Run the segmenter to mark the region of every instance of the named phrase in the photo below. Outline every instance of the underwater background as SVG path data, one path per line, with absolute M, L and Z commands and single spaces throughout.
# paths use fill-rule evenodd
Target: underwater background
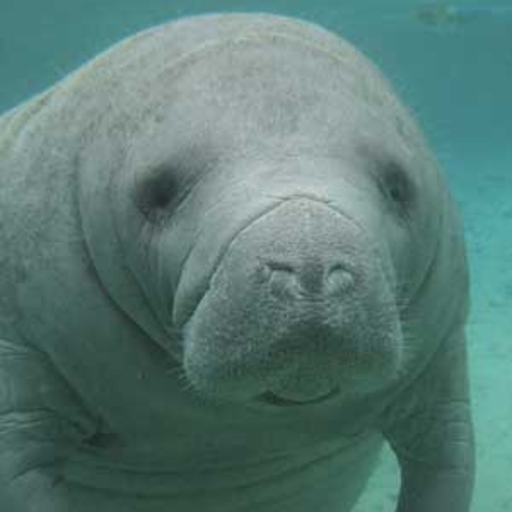
M 144 28 L 190 14 L 220 11 L 264 11 L 300 17 L 320 24 L 346 37 L 378 64 L 416 115 L 436 151 L 464 217 L 472 278 L 472 309 L 468 331 L 473 406 L 477 443 L 477 478 L 472 510 L 478 512 L 512 512 L 512 0 L 482 0 L 427 3 L 414 0 L 231 0 L 45 0 L 0 0 L 0 114 L 58 81 L 75 68 L 120 39 Z M 355 512 L 391 512 L 398 492 L 398 470 L 392 455 L 385 450 L 381 463 Z

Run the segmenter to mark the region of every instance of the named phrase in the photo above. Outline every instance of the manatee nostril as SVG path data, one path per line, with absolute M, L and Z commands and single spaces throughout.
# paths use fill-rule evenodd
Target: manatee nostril
M 345 295 L 349 289 L 353 286 L 354 280 L 353 275 L 342 266 L 336 263 L 331 269 L 326 277 L 325 288 L 326 294 L 330 296 L 336 296 Z
M 266 264 L 264 268 L 264 274 L 268 280 L 271 294 L 279 298 L 287 297 L 291 298 L 299 296 L 301 293 L 301 287 L 296 274 L 292 267 L 284 264 Z
M 289 264 L 272 262 L 263 264 L 263 273 L 264 279 L 268 282 L 271 294 L 280 298 L 291 298 L 320 296 L 321 298 L 344 295 L 353 286 L 353 277 L 351 273 L 339 263 L 334 265 L 325 273 L 321 267 L 310 265 L 304 265 L 298 270 Z

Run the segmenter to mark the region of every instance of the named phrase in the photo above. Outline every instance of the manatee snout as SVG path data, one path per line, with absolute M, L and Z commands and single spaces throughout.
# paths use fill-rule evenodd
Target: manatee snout
M 310 402 L 334 394 L 332 390 L 348 393 L 376 387 L 397 367 L 400 355 L 401 330 L 391 285 L 384 272 L 381 257 L 356 222 L 322 201 L 305 198 L 289 198 L 241 228 L 228 245 L 212 275 L 208 289 L 199 302 L 184 329 L 183 363 L 188 380 L 203 393 L 244 400 L 254 396 L 274 397 L 273 404 Z
M 403 312 L 411 285 L 403 279 L 411 265 L 406 248 L 408 221 L 398 203 L 401 188 L 390 180 L 391 194 L 376 177 L 358 176 L 361 164 L 356 158 L 339 163 L 333 158 L 317 160 L 288 158 L 278 162 L 260 155 L 257 163 L 248 158 L 217 163 L 205 178 L 194 184 L 181 203 L 162 201 L 161 191 L 170 182 L 156 180 L 142 196 L 145 209 L 150 210 L 151 202 L 174 213 L 172 220 L 167 212 L 151 229 L 141 230 L 150 240 L 147 262 L 148 278 L 139 280 L 150 291 L 156 287 L 155 309 L 165 328 L 163 343 L 184 372 L 186 385 L 204 395 L 244 402 L 270 394 L 291 402 L 310 403 L 337 390 L 347 399 L 380 391 L 403 373 L 404 342 L 399 304 Z

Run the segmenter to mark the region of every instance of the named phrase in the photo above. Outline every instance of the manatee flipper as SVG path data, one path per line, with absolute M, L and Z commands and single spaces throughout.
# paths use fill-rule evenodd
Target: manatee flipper
M 77 507 L 77 490 L 73 489 L 73 502 L 67 484 L 60 476 L 62 466 L 68 456 L 82 440 L 94 433 L 94 422 L 84 414 L 74 393 L 45 356 L 37 350 L 0 339 L 0 454 L 0 499 L 2 509 L 11 512 L 66 512 L 73 510 L 78 512 L 92 509 Z M 7 502 L 9 507 L 2 508 Z
M 402 478 L 397 512 L 461 512 L 469 510 L 474 474 L 474 444 L 467 374 L 466 347 L 463 333 L 459 332 L 446 341 L 429 364 L 430 366 L 413 385 L 416 389 L 407 391 L 408 396 L 400 404 L 400 411 L 391 411 L 391 420 L 384 432 L 399 462 Z

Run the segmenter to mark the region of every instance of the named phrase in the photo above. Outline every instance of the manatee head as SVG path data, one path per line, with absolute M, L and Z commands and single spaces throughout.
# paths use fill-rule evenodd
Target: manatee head
M 424 280 L 434 255 L 440 214 L 435 208 L 439 174 L 417 127 L 388 84 L 372 64 L 346 42 L 316 26 L 272 15 L 232 15 L 221 18 L 214 16 L 197 17 L 151 30 L 104 55 L 76 80 L 76 87 L 95 92 L 82 101 L 97 116 L 89 124 L 80 159 L 80 206 L 90 255 L 104 287 L 124 312 L 160 344 L 182 370 L 188 385 L 203 395 L 238 402 L 260 401 L 282 406 L 305 405 L 335 397 L 347 398 L 379 391 L 403 373 L 415 349 L 407 307 Z

